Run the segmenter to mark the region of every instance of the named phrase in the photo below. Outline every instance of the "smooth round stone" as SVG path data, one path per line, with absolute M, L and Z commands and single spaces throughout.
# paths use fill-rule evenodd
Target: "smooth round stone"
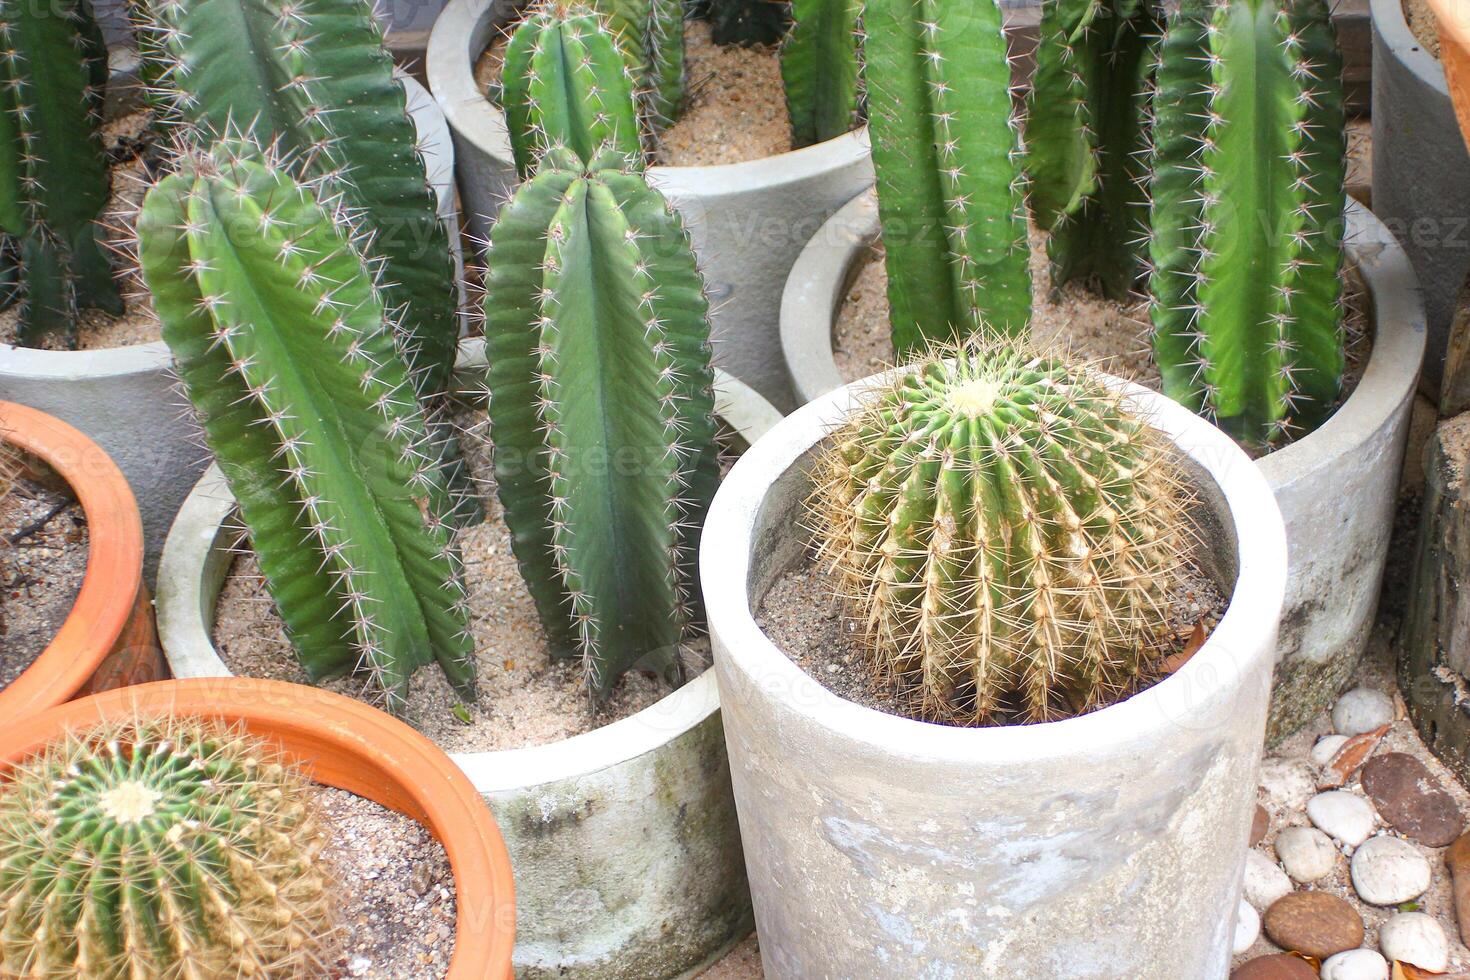
M 1269 798 L 1281 810 L 1299 810 L 1317 790 L 1315 775 L 1310 766 L 1304 762 L 1275 758 L 1263 760 L 1260 786 Z
M 1365 688 L 1357 688 L 1344 694 L 1338 701 L 1331 712 L 1334 730 L 1340 735 L 1351 736 L 1364 733 L 1392 723 L 1394 719 L 1394 702 L 1385 692 Z
M 1380 906 L 1390 906 L 1413 900 L 1428 890 L 1432 874 L 1429 862 L 1414 845 L 1399 838 L 1381 834 L 1363 843 L 1353 855 L 1350 866 L 1351 879 L 1355 890 L 1363 901 Z
M 1401 961 L 1430 971 L 1441 972 L 1447 970 L 1449 953 L 1447 937 L 1438 922 L 1430 915 L 1419 911 L 1395 914 L 1380 926 L 1379 945 L 1385 958 L 1391 961 Z
M 1241 955 L 1252 946 L 1261 933 L 1261 922 L 1260 915 L 1243 899 L 1239 901 L 1233 936 L 1233 955 Z
M 1294 887 L 1289 877 L 1277 864 L 1258 851 L 1252 850 L 1247 852 L 1243 884 L 1243 896 L 1258 911 L 1264 911 L 1279 899 L 1293 891 Z
M 1389 964 L 1379 952 L 1369 949 L 1355 949 L 1336 954 L 1322 963 L 1321 980 L 1389 980 L 1390 972 Z
M 1233 970 L 1229 980 L 1317 980 L 1318 974 L 1302 959 L 1283 954 L 1274 954 L 1255 958 Z
M 1361 770 L 1361 784 L 1385 822 L 1403 834 L 1431 847 L 1444 847 L 1454 842 L 1465 829 L 1465 822 L 1455 802 L 1425 765 L 1417 758 L 1406 753 L 1394 752 L 1375 756 Z
M 1298 952 L 1321 959 L 1363 945 L 1364 927 L 1361 916 L 1347 901 L 1328 892 L 1295 892 L 1280 899 L 1267 910 L 1263 918 L 1264 931 L 1273 942 L 1284 950 Z
M 1319 739 L 1314 745 L 1311 751 L 1311 760 L 1319 767 L 1326 767 L 1350 738 L 1346 735 L 1330 734 Z
M 1337 790 L 1319 794 L 1311 798 L 1306 805 L 1307 816 L 1315 826 L 1328 835 L 1348 846 L 1355 847 L 1361 844 L 1372 835 L 1377 825 L 1377 818 L 1373 808 L 1367 800 L 1350 792 Z
M 1282 866 L 1288 875 L 1298 883 L 1307 883 L 1319 880 L 1332 872 L 1338 859 L 1338 851 L 1328 836 L 1319 829 L 1305 827 L 1289 827 L 1279 832 L 1275 840 L 1275 850 Z

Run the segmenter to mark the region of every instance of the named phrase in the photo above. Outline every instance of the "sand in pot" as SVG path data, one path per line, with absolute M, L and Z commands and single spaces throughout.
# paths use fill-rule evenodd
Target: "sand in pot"
M 1424 50 L 1437 59 L 1440 57 L 1440 41 L 1436 19 L 1426 0 L 1405 0 L 1402 4 L 1405 18 L 1409 28 Z

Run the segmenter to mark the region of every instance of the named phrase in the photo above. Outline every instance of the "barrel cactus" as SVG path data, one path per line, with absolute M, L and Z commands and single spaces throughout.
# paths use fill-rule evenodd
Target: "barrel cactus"
M 1129 296 L 1143 271 L 1142 250 L 1148 227 L 1147 161 L 1149 102 L 1158 39 L 1162 26 L 1156 0 L 1047 0 L 1043 5 L 1033 85 L 1028 97 L 1026 135 L 1028 192 L 1037 225 L 1050 233 L 1047 245 L 1054 287 L 1075 279 L 1088 283 L 1108 297 L 1120 300 Z
M 835 569 L 874 645 L 879 671 L 915 699 L 915 710 L 926 717 L 958 724 L 1048 720 L 1087 711 L 1134 687 L 1151 668 L 1155 635 L 1166 627 L 1165 592 L 1187 548 L 1182 485 L 1166 445 L 1115 391 L 1089 370 L 1011 346 L 972 342 L 948 357 L 934 357 L 897 376 L 839 429 L 818 464 L 812 515 L 822 559 Z
M 269 744 L 211 722 L 194 719 L 135 719 L 65 736 L 22 764 L 0 793 L 0 962 L 7 977 L 178 978 L 326 976 L 333 956 L 329 877 L 324 858 L 325 831 L 314 805 L 312 784 Z
M 703 518 L 718 480 L 707 299 L 685 231 L 662 197 L 639 174 L 620 170 L 624 158 L 611 151 L 588 167 L 565 148 L 555 148 L 503 208 L 491 234 L 485 313 L 490 417 L 497 487 L 521 571 L 535 600 L 554 657 L 583 657 L 592 693 L 604 698 L 621 675 L 632 668 L 657 672 L 677 683 L 682 677 L 678 646 L 697 611 L 694 557 Z
M 52 335 L 75 347 L 79 309 L 96 309 L 119 315 L 124 309 L 101 241 L 99 219 L 109 200 L 111 180 L 101 132 L 103 100 L 108 73 L 106 46 L 87 0 L 55 0 L 49 4 L 25 0 L 0 0 L 0 148 L 0 230 L 17 241 L 19 257 L 15 280 L 22 303 L 16 336 L 20 343 L 30 345 Z
M 382 294 L 342 219 L 328 210 L 316 191 L 301 184 L 251 146 L 227 143 L 185 158 L 178 171 L 148 191 L 139 221 L 140 264 L 184 386 L 237 501 L 259 563 L 302 665 L 314 681 L 361 669 L 395 712 L 404 708 L 410 677 L 418 667 L 436 661 L 466 700 L 474 697 L 473 664 L 460 562 L 445 515 L 454 507 L 441 456 L 417 398 Z
M 834 138 L 850 131 L 859 107 L 859 19 L 862 0 L 791 0 L 791 27 L 781 50 L 781 67 L 794 147 L 801 147 Z
M 997 334 L 1022 334 L 1028 329 L 1031 299 L 1027 227 L 1020 166 L 1020 121 L 1012 103 L 1010 71 L 1000 9 L 994 0 L 866 0 L 863 8 L 865 73 L 870 129 L 888 274 L 893 348 L 901 356 L 985 330 Z
M 1345 143 L 1341 62 L 1325 0 L 1188 0 L 1169 24 L 1162 46 L 1155 102 L 1151 289 L 1154 355 L 1169 396 L 1203 413 L 1244 444 L 1265 448 L 1295 431 L 1310 431 L 1331 413 L 1340 392 L 1344 364 L 1341 287 Z

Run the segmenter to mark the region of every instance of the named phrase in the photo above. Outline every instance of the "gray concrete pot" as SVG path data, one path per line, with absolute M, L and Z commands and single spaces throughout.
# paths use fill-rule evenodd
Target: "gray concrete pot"
M 650 179 L 683 215 L 715 302 L 713 325 L 717 363 L 782 409 L 792 407 L 792 395 L 781 360 L 776 326 L 781 289 L 793 260 L 824 219 L 873 181 L 866 128 L 821 144 L 760 160 L 721 166 L 651 168 Z M 461 199 L 470 230 L 482 240 L 517 180 L 503 112 L 483 96 L 473 76 L 474 64 L 496 33 L 514 20 L 517 4 L 511 0 L 450 0 L 434 27 L 427 56 L 428 81 L 454 132 Z
M 1351 678 L 1372 629 L 1383 577 L 1416 382 L 1425 346 L 1424 314 L 1413 269 L 1391 232 L 1364 207 L 1349 200 L 1346 210 L 1349 258 L 1362 275 L 1371 295 L 1375 341 L 1368 367 L 1356 390 L 1324 426 L 1305 438 L 1258 461 L 1284 515 L 1290 547 L 1290 567 L 1269 733 L 1273 742 L 1295 730 L 1331 703 Z M 784 293 L 780 327 L 787 366 L 799 397 L 809 401 L 843 384 L 832 356 L 831 331 L 841 301 L 879 233 L 875 196 L 866 194 L 850 202 L 830 220 L 796 262 Z
M 85 351 L 43 351 L 0 344 L 0 398 L 38 408 L 76 427 L 92 438 L 115 460 L 132 485 L 143 519 L 146 549 L 145 576 L 151 584 L 164 541 L 176 512 L 208 462 L 186 400 L 176 389 L 168 346 L 159 341 L 126 347 Z M 438 192 L 440 213 L 453 229 L 451 239 L 458 262 L 458 221 L 453 192 L 453 147 L 445 120 L 425 88 L 406 76 L 402 76 L 407 91 L 409 108 L 423 138 L 431 179 Z
M 1470 160 L 1458 126 L 1440 62 L 1421 47 L 1405 21 L 1401 0 L 1371 0 L 1374 66 L 1372 88 L 1372 209 L 1396 236 L 1409 257 L 1422 285 L 1429 339 L 1423 374 L 1426 395 L 1438 398 L 1449 330 L 1461 285 L 1470 269 L 1470 194 Z
M 1240 450 L 1222 433 L 1163 397 L 1132 385 L 1136 407 L 1183 451 L 1202 498 L 1197 521 L 1230 607 L 1204 646 L 1178 673 L 1126 701 L 1070 720 L 1029 726 L 961 729 L 913 721 L 843 700 L 796 666 L 761 630 L 753 614 L 774 581 L 804 557 L 805 537 L 792 532 L 802 519 L 815 449 L 865 395 L 862 382 L 833 391 L 789 416 L 738 462 L 719 492 L 702 540 L 702 571 L 733 782 L 767 977 L 906 977 L 1181 978 L 1223 980 L 1229 968 L 1235 913 L 1252 814 L 1286 566 L 1285 535 L 1269 486 Z
M 750 930 L 751 912 L 720 721 L 720 706 L 712 670 L 708 671 L 647 709 L 598 730 L 554 744 L 510 751 L 452 754 L 493 808 L 515 866 L 518 929 L 514 961 L 518 978 L 601 980 L 644 980 L 681 976 L 711 961 Z M 216 598 L 232 559 L 233 532 L 224 524 L 235 506 L 219 471 L 212 466 L 181 509 L 165 549 L 157 598 L 160 639 L 175 677 L 219 677 L 230 673 L 210 642 Z M 717 383 L 717 413 L 748 442 L 753 442 L 781 418 L 758 394 L 722 374 Z M 461 371 L 484 365 L 482 340 L 462 344 Z

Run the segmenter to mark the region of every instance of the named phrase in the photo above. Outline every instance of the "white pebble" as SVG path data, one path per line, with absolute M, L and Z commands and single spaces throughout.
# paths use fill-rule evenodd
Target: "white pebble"
M 1325 833 L 1346 845 L 1356 847 L 1364 842 L 1374 832 L 1377 823 L 1376 812 L 1369 801 L 1350 792 L 1338 790 L 1319 794 L 1308 801 L 1306 808 L 1307 815 L 1313 824 Z
M 1316 742 L 1311 751 L 1311 759 L 1318 767 L 1324 767 L 1330 763 L 1337 753 L 1348 740 L 1348 736 L 1335 734 L 1329 734 L 1321 738 Z
M 1332 712 L 1333 727 L 1338 734 L 1350 736 L 1372 731 L 1381 726 L 1391 724 L 1394 718 L 1394 703 L 1386 693 L 1368 688 L 1357 688 L 1344 694 L 1335 705 Z
M 1426 970 L 1441 972 L 1448 968 L 1448 943 L 1444 930 L 1432 916 L 1421 911 L 1395 914 L 1379 928 L 1379 946 L 1387 960 L 1405 962 Z
M 1290 877 L 1300 883 L 1313 882 L 1331 873 L 1337 863 L 1338 853 L 1330 838 L 1320 830 L 1306 827 L 1290 827 L 1280 831 L 1275 840 L 1275 850 L 1282 866 Z
M 1261 917 L 1247 901 L 1243 900 L 1239 901 L 1234 933 L 1233 953 L 1238 956 L 1242 954 L 1254 944 L 1261 931 Z
M 1243 886 L 1243 894 L 1248 903 L 1260 913 L 1276 901 L 1294 890 L 1291 880 L 1277 864 L 1255 849 L 1247 852 Z
M 1268 758 L 1262 763 L 1261 786 L 1269 799 L 1279 810 L 1299 810 L 1316 791 L 1316 780 L 1312 770 L 1306 763 L 1277 758 Z
M 1404 840 L 1387 835 L 1379 835 L 1363 843 L 1354 854 L 1350 867 L 1352 883 L 1359 896 L 1370 904 L 1381 906 L 1395 905 L 1415 899 L 1427 890 L 1431 881 L 1431 868 L 1429 862 L 1415 846 Z
M 1381 954 L 1371 949 L 1360 948 L 1339 953 L 1323 962 L 1321 970 L 1321 980 L 1389 980 L 1389 965 Z

